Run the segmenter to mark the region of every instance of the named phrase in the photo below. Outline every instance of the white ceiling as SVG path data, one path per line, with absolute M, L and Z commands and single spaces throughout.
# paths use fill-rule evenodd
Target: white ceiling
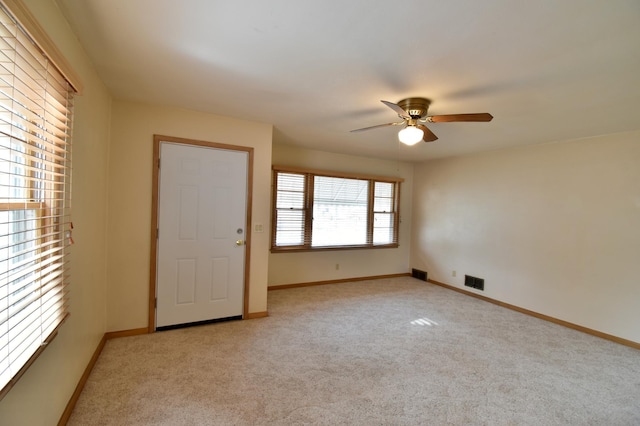
M 274 124 L 274 141 L 333 152 L 412 161 L 419 161 L 491 149 L 578 138 L 640 129 L 640 2 L 636 0 L 445 0 L 335 0 L 317 1 L 295 0 L 56 0 L 115 98 L 181 107 Z M 411 147 L 398 147 L 396 126 L 352 134 L 349 130 L 398 120 L 398 116 L 379 100 L 395 102 L 407 97 L 426 97 L 432 99 L 430 114 L 489 112 L 495 117 L 491 123 L 437 123 L 428 125 L 440 140 Z

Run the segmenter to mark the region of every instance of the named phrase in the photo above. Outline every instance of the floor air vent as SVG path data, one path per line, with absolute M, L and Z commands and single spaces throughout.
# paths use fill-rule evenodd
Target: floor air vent
M 412 269 L 412 277 L 425 281 L 427 281 L 427 272 L 416 269 Z
M 471 287 L 480 290 L 484 291 L 484 279 L 479 278 L 467 275 L 465 275 L 465 281 L 464 285 L 468 287 Z

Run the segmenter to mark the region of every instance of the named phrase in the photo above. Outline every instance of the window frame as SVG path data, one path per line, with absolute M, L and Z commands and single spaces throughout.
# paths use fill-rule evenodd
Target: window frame
M 405 179 L 398 177 L 382 176 L 322 170 L 273 165 L 272 170 L 272 187 L 271 248 L 271 252 L 276 253 L 347 250 L 394 248 L 399 247 L 400 202 L 401 184 Z M 363 244 L 312 246 L 314 195 L 314 183 L 315 177 L 325 177 L 368 181 L 366 238 L 367 242 Z M 278 192 L 278 173 L 297 174 L 305 176 L 304 191 L 304 203 L 302 210 L 304 214 L 303 240 L 302 244 L 294 245 L 276 245 L 278 216 L 277 200 Z M 374 208 L 375 182 L 393 184 L 392 207 L 391 213 L 393 222 L 392 243 L 375 244 L 373 240 L 374 226 Z

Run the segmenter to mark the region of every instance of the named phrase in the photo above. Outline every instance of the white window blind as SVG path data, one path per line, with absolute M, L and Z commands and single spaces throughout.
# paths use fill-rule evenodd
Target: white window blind
M 394 234 L 396 215 L 394 214 L 395 192 L 394 184 L 389 182 L 375 182 L 374 192 L 373 223 L 373 244 L 391 244 L 394 240 Z
M 70 138 L 73 89 L 5 9 L 0 7 L 0 397 L 4 395 L 54 336 L 67 315 L 68 245 L 71 241 L 70 206 Z
M 306 201 L 305 199 L 306 187 L 306 177 L 304 174 L 292 173 L 279 173 L 275 176 L 277 180 L 276 185 L 277 189 L 275 200 L 275 212 L 274 212 L 276 224 L 275 245 L 280 246 L 300 246 L 305 244 Z
M 352 177 L 342 174 L 296 171 L 274 168 L 274 200 L 272 246 L 272 251 L 311 250 L 319 249 L 393 247 L 398 245 L 398 203 L 400 179 L 365 177 Z

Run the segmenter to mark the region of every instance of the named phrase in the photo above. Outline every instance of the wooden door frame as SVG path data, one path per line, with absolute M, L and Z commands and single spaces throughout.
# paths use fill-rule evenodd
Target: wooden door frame
M 243 319 L 248 318 L 249 298 L 251 235 L 252 190 L 253 182 L 253 160 L 254 148 L 242 146 L 159 135 L 153 135 L 153 164 L 151 221 L 150 238 L 151 244 L 149 294 L 148 333 L 156 332 L 157 263 L 158 243 L 159 173 L 160 159 L 160 142 L 167 142 L 193 146 L 247 152 L 247 191 L 246 208 L 245 241 L 243 307 Z

